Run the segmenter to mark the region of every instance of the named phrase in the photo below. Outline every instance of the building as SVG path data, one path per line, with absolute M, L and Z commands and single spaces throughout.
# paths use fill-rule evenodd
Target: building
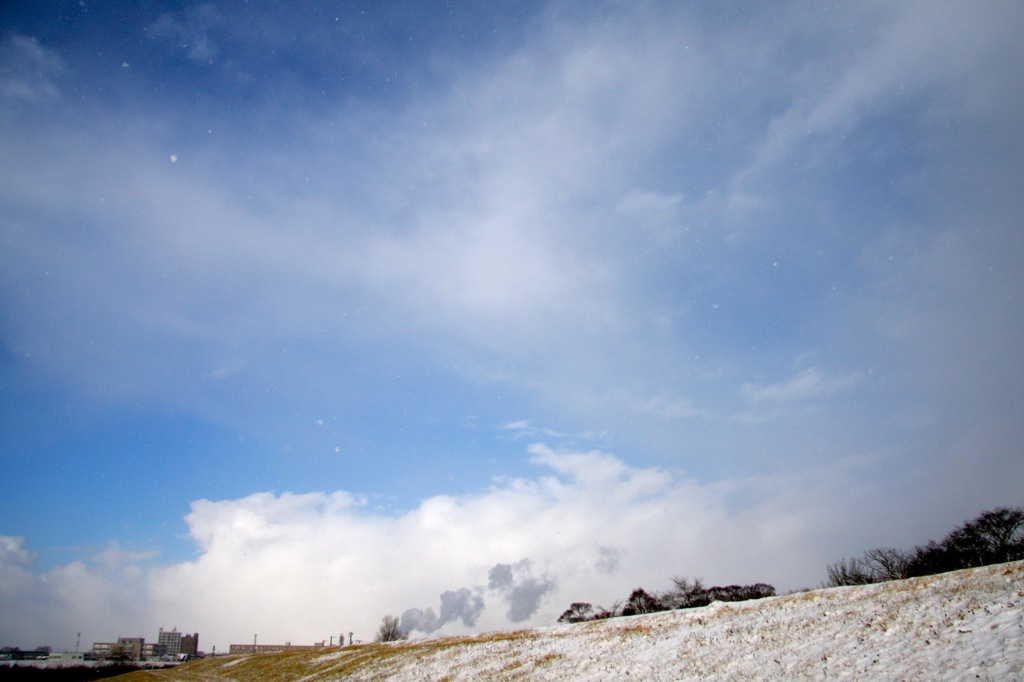
M 284 651 L 307 650 L 313 650 L 325 647 L 324 641 L 310 645 L 293 645 L 289 642 L 282 645 L 274 644 L 230 644 L 229 653 L 234 654 L 272 653 Z
M 95 659 L 143 660 L 147 653 L 151 653 L 152 649 L 147 650 L 144 637 L 119 637 L 117 642 L 97 642 L 93 644 L 92 654 Z
M 198 632 L 191 634 L 183 634 L 181 638 L 180 654 L 190 657 L 190 658 L 195 657 L 199 654 L 199 637 Z
M 166 646 L 158 643 L 148 642 L 143 647 L 143 653 L 142 660 L 157 660 L 165 657 L 166 651 Z
M 158 636 L 158 643 L 160 646 L 158 656 L 167 656 L 175 658 L 189 658 L 198 656 L 198 644 L 199 638 L 198 633 L 190 634 L 185 634 L 180 632 L 175 628 L 170 631 L 160 628 Z
M 102 660 L 112 658 L 112 654 L 117 645 L 115 642 L 94 642 L 91 651 L 93 659 Z
M 158 634 L 158 644 L 163 646 L 162 654 L 177 657 L 181 650 L 182 638 L 182 634 L 175 628 L 170 631 L 166 631 L 161 627 Z
M 3 647 L 0 651 L 0 661 L 44 660 L 48 658 L 50 652 L 48 647 L 41 647 L 31 651 L 23 651 L 17 647 Z

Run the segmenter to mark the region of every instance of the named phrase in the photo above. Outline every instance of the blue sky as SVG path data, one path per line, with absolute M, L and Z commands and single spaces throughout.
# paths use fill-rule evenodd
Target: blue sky
M 318 641 L 344 629 L 368 639 L 384 613 L 404 614 L 425 633 L 549 624 L 572 600 L 611 604 L 634 587 L 666 588 L 672 575 L 703 576 L 708 584 L 767 581 L 784 590 L 817 584 L 828 562 L 878 546 L 913 546 L 995 505 L 1022 505 L 1024 169 L 1022 9 L 1018 3 L 820 3 L 528 2 L 509 3 L 13 2 L 0 6 L 0 194 L 0 611 L 27 615 L 0 625 L 0 644 L 69 648 L 77 631 L 89 642 L 172 627 L 200 631 L 203 649 L 251 640 Z

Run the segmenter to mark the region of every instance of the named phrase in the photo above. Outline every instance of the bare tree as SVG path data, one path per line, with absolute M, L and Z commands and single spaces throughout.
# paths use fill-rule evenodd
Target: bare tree
M 976 519 L 955 530 L 943 542 L 965 567 L 1002 563 L 1024 558 L 1024 508 L 997 508 L 983 513 Z
M 875 582 L 859 560 L 855 558 L 848 559 L 844 558 L 834 563 L 827 565 L 827 579 L 826 586 L 830 587 L 869 584 Z
M 593 619 L 594 615 L 593 607 L 590 603 L 580 602 L 574 602 L 558 619 L 559 622 L 577 623 Z
M 672 576 L 673 589 L 660 596 L 660 600 L 672 609 L 688 608 L 705 605 L 710 602 L 705 597 L 706 590 L 704 587 L 702 578 L 691 579 L 679 576 Z
M 906 578 L 910 557 L 907 553 L 901 550 L 892 548 L 880 548 L 870 550 L 863 556 L 863 561 L 869 573 L 879 582 Z
M 383 617 L 375 638 L 375 642 L 389 642 L 403 640 L 408 638 L 409 634 L 400 629 L 400 620 L 397 616 L 387 615 Z
M 622 612 L 624 616 L 644 614 L 664 611 L 668 609 L 658 598 L 650 594 L 642 588 L 636 588 L 630 595 Z
M 622 606 L 621 601 L 615 601 L 611 607 L 606 608 L 602 606 L 597 607 L 593 615 L 593 620 L 600 620 L 612 618 L 620 616 L 622 613 Z
M 691 579 L 684 576 L 673 576 L 671 579 L 676 591 L 682 594 L 689 594 L 698 593 L 704 590 L 703 581 L 701 577 Z
M 916 548 L 909 562 L 907 571 L 909 576 L 919 576 L 1016 560 L 1024 558 L 1024 508 L 998 508 L 983 513 L 977 518 L 952 531 L 941 543 L 930 542 L 924 546 Z
M 948 571 L 1024 559 L 1024 508 L 998 508 L 986 512 L 948 534 L 941 543 L 931 541 L 908 552 L 890 548 L 871 549 L 860 558 L 844 559 L 827 566 L 828 579 L 826 585 L 831 586 L 867 584 L 927 575 Z

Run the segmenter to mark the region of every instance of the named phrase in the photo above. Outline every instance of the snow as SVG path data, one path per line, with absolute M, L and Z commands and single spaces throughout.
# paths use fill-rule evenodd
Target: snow
M 274 655 L 246 658 L 230 670 L 230 677 L 239 681 L 278 678 L 313 680 L 510 680 L 784 680 L 801 679 L 966 680 L 1024 680 L 1024 561 L 870 586 L 825 589 L 748 602 L 713 604 L 709 607 L 513 632 L 500 632 L 476 636 L 349 647 L 332 652 L 274 659 Z M 220 679 L 210 669 L 204 679 Z

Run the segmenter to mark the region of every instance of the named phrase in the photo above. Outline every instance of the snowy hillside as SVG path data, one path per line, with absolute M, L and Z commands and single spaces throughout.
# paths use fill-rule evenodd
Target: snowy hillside
M 247 682 L 353 680 L 437 681 L 472 680 L 683 680 L 714 679 L 725 680 L 862 679 L 881 680 L 1024 680 L 1024 561 L 871 586 L 826 589 L 749 602 L 717 603 L 703 608 L 479 636 L 348 647 L 325 652 L 302 652 L 209 659 L 170 670 L 133 673 L 130 679 L 190 680 Z

